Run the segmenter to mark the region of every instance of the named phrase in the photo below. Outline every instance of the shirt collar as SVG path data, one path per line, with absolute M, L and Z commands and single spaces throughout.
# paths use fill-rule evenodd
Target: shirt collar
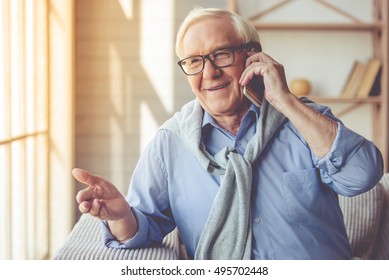
M 202 128 L 206 127 L 208 124 L 213 126 L 215 127 L 219 127 L 219 126 L 214 119 L 209 113 L 204 110 L 203 118 L 202 123 Z M 252 103 L 248 111 L 245 116 L 250 113 L 253 112 L 255 115 L 255 119 L 258 120 L 260 111 L 260 108 L 256 106 L 253 104 Z

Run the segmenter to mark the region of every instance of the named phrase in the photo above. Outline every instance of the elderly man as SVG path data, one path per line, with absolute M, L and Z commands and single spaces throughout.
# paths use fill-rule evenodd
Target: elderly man
M 350 259 L 352 254 L 338 201 L 338 195 L 353 196 L 369 190 L 378 182 L 382 175 L 383 166 L 381 154 L 371 142 L 347 128 L 333 116 L 328 108 L 294 96 L 288 88 L 283 67 L 262 51 L 257 31 L 251 24 L 236 14 L 223 10 L 198 8 L 189 13 L 178 32 L 176 46 L 179 64 L 197 98 L 185 106 L 161 127 L 142 155 L 133 174 L 127 201 L 112 184 L 100 177 L 79 169 L 72 171 L 75 178 L 89 186 L 77 194 L 80 211 L 103 219 L 105 244 L 116 248 L 138 248 L 160 242 L 165 235 L 177 227 L 189 256 L 198 259 Z M 254 92 L 254 98 L 245 96 L 246 91 Z

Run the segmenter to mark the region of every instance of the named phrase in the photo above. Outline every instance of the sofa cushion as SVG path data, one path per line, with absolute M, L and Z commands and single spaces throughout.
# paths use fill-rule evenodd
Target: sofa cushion
M 382 185 L 384 190 L 384 204 L 380 222 L 379 231 L 376 238 L 375 247 L 372 253 L 371 258 L 372 259 L 389 260 L 389 173 L 386 173 L 381 180 Z
M 167 235 L 163 241 L 161 246 L 147 248 L 133 249 L 123 249 L 109 248 L 104 246 L 101 234 L 101 221 L 85 213 L 76 224 L 63 245 L 55 254 L 53 259 L 58 260 L 171 260 L 178 259 L 179 255 L 179 247 L 178 233 L 175 231 Z
M 347 197 L 339 196 L 339 202 L 344 215 L 344 219 L 347 233 L 353 250 L 353 256 L 363 259 L 370 259 L 375 243 L 376 236 L 379 229 L 381 216 L 384 203 L 384 193 L 383 186 L 379 183 L 376 187 L 365 193 L 352 197 Z

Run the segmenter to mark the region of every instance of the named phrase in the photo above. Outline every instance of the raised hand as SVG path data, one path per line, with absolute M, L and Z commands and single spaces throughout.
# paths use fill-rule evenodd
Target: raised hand
M 113 184 L 101 177 L 92 174 L 82 169 L 73 169 L 72 174 L 81 183 L 88 185 L 87 188 L 78 192 L 76 199 L 79 204 L 79 208 L 82 213 L 88 213 L 103 220 L 117 220 L 122 218 L 130 212 L 130 207 L 123 196 Z
M 112 234 L 120 241 L 125 240 L 134 235 L 137 230 L 137 223 L 130 206 L 127 202 L 124 197 L 114 185 L 100 176 L 94 175 L 84 170 L 76 168 L 72 172 L 73 176 L 81 183 L 88 185 L 88 187 L 78 192 L 76 199 L 79 204 L 79 210 L 83 213 L 88 213 L 91 215 L 107 221 Z
M 248 53 L 248 57 L 246 61 L 246 67 L 241 76 L 240 82 L 242 86 L 246 86 L 253 78 L 255 76 L 259 76 L 263 77 L 264 88 L 265 88 L 264 96 L 268 101 L 268 102 L 274 106 L 279 110 L 281 109 L 280 106 L 276 106 L 285 98 L 295 97 L 290 91 L 288 87 L 286 79 L 283 65 L 279 63 L 269 56 L 262 52 L 258 53 Z
M 268 55 L 262 52 L 257 53 L 248 53 L 248 57 L 246 60 L 246 67 L 241 76 L 240 84 L 245 87 L 255 76 L 259 76 L 263 77 L 264 89 L 264 96 L 269 103 L 288 118 L 302 135 L 316 156 L 322 158 L 330 151 L 336 137 L 338 126 L 336 122 L 314 110 L 301 102 L 295 95 L 291 93 L 288 87 L 283 66 Z

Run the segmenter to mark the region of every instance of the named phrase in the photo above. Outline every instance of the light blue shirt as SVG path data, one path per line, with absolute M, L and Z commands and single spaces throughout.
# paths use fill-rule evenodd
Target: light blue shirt
M 338 203 L 338 195 L 352 196 L 366 191 L 373 187 L 381 178 L 383 170 L 382 156 L 373 143 L 345 127 L 340 121 L 336 120 L 327 107 L 316 105 L 315 109 L 338 122 L 338 132 L 331 151 L 322 159 L 317 158 L 312 152 L 303 138 L 289 120 L 274 138 L 270 141 L 253 166 L 252 216 L 253 244 L 252 259 L 350 259 L 352 255 L 343 220 L 343 216 Z M 149 246 L 156 242 L 159 243 L 165 235 L 177 227 L 189 256 L 193 257 L 198 242 L 220 184 L 220 178 L 210 174 L 202 168 L 195 158 L 177 135 L 167 130 L 159 130 L 142 155 L 133 174 L 128 195 L 128 200 L 136 216 L 138 223 L 138 231 L 134 237 L 123 244 L 116 240 L 110 233 L 108 227 L 103 227 L 104 239 L 107 246 L 119 248 L 136 248 Z M 213 155 L 225 147 L 235 147 L 239 153 L 243 154 L 250 139 L 255 132 L 259 111 L 258 107 L 252 106 L 244 118 L 236 137 L 219 127 L 209 114 L 205 113 L 203 117 L 202 140 L 208 151 Z

